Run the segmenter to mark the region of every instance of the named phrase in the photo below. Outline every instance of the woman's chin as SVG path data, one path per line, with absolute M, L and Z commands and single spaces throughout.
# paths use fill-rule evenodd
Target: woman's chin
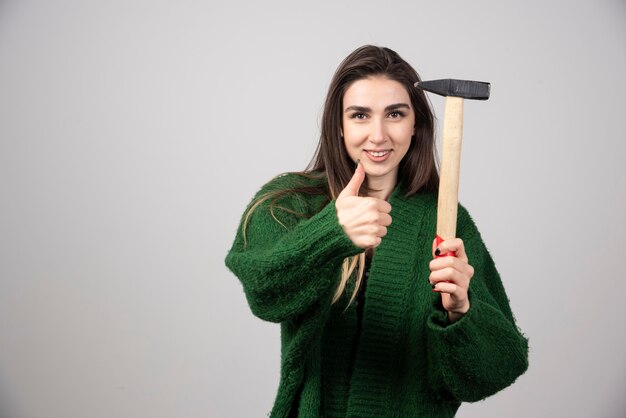
M 365 172 L 369 183 L 376 182 L 387 181 L 387 179 L 391 179 L 395 182 L 397 178 L 397 166 L 395 167 L 377 167 L 371 168 L 365 167 Z

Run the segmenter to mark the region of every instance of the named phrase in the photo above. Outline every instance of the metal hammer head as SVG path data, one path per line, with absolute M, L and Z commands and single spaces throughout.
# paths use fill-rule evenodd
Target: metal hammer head
M 441 80 L 424 81 L 415 83 L 415 87 L 443 96 L 449 96 L 460 97 L 465 99 L 486 100 L 489 98 L 490 92 L 490 83 L 484 82 L 462 80 L 450 79 L 439 79 Z

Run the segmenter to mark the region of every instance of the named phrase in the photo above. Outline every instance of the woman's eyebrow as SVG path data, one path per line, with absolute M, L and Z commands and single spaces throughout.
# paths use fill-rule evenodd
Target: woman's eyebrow
M 345 109 L 344 112 L 345 113 L 349 111 L 356 111 L 365 113 L 370 112 L 371 112 L 371 108 L 367 107 L 352 105 L 354 106 L 350 106 Z
M 356 111 L 360 112 L 367 113 L 372 111 L 372 109 L 368 107 L 354 105 L 347 107 L 344 111 L 344 113 L 351 111 Z M 386 106 L 384 110 L 387 111 L 396 110 L 402 108 L 410 109 L 409 105 L 405 103 L 395 103 L 397 104 L 393 104 Z
M 404 103 L 397 103 L 387 106 L 385 109 L 385 111 L 389 111 L 393 110 L 402 109 L 400 108 L 410 109 L 410 107 L 408 104 Z

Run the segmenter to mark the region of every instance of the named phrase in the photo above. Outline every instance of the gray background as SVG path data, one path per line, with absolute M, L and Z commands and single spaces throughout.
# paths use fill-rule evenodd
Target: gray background
M 222 265 L 243 209 L 256 190 L 277 173 L 303 169 L 315 149 L 323 97 L 335 67 L 351 50 L 367 42 L 394 48 L 427 79 L 450 77 L 491 81 L 491 100 L 466 103 L 461 199 L 474 216 L 499 267 L 520 326 L 531 340 L 530 370 L 511 387 L 483 402 L 462 405 L 458 417 L 626 417 L 626 366 L 624 246 L 626 202 L 625 138 L 626 10 L 625 1 L 337 1 L 333 2 L 251 1 L 12 1 L 0 1 L 0 416 L 10 418 L 262 417 L 270 410 L 279 378 L 279 327 L 252 317 L 237 279 Z M 441 118 L 444 99 L 432 97 L 434 108 Z

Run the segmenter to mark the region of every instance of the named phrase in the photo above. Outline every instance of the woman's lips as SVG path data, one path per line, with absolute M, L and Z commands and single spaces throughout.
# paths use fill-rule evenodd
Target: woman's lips
M 369 159 L 375 162 L 382 162 L 389 158 L 390 154 L 391 154 L 391 150 L 373 151 L 369 150 L 365 150 L 366 155 L 370 158 Z

